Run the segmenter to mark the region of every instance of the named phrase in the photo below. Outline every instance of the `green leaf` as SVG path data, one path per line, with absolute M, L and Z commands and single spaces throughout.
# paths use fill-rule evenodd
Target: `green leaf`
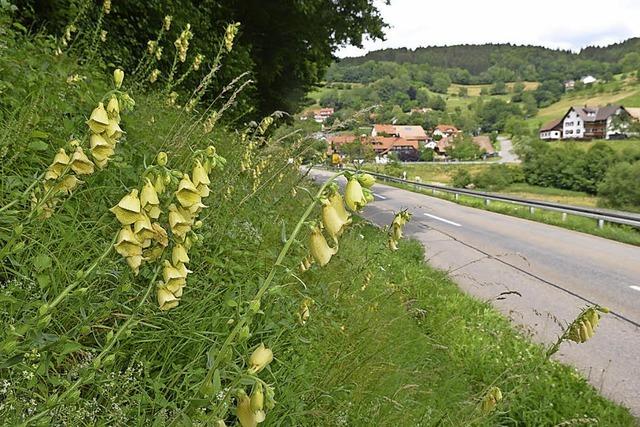
M 35 258 L 33 263 L 36 270 L 36 271 L 41 272 L 45 270 L 50 268 L 52 266 L 52 262 L 50 257 L 45 254 L 41 254 L 36 257 Z
M 48 149 L 49 145 L 45 142 L 41 140 L 37 139 L 33 139 L 28 145 L 28 148 L 32 151 L 44 151 Z
M 75 352 L 83 348 L 84 347 L 80 344 L 76 342 L 66 342 L 60 352 L 61 355 L 64 355 Z
M 32 130 L 29 136 L 32 138 L 43 139 L 48 139 L 50 136 L 50 134 L 46 132 L 38 130 Z

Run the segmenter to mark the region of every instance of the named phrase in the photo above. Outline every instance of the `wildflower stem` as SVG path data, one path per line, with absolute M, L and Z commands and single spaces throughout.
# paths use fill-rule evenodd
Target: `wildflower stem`
M 309 215 L 312 213 L 314 208 L 319 201 L 319 199 L 327 187 L 340 176 L 344 175 L 346 171 L 342 171 L 333 176 L 323 184 L 316 194 L 315 198 L 308 206 L 296 225 L 293 231 L 281 250 L 267 277 L 252 300 L 260 300 L 261 298 L 269 288 L 278 270 L 285 258 L 291 246 L 297 237 Z M 220 362 L 221 356 L 225 354 L 227 349 L 231 344 L 239 332 L 245 325 L 247 321 L 246 317 L 242 317 L 230 333 L 220 348 L 214 361 L 209 369 L 203 382 L 208 382 L 212 380 L 214 373 Z M 188 407 L 191 408 L 193 404 L 193 399 Z M 178 419 L 177 416 L 174 420 Z
M 0 212 L 2 212 L 8 209 L 20 201 L 23 197 L 27 196 L 30 191 L 41 181 L 44 176 L 44 173 L 43 173 L 39 175 L 37 179 L 32 182 L 25 190 L 21 195 L 19 198 L 15 199 L 6 205 L 1 207 L 0 208 Z

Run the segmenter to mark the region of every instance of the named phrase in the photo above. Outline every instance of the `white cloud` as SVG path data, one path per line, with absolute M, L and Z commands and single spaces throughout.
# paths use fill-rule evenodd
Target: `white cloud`
M 554 48 L 577 50 L 588 45 L 606 45 L 640 35 L 640 0 L 581 0 L 577 1 L 549 0 L 525 1 L 515 0 L 391 0 L 391 5 L 387 6 L 377 1 L 383 17 L 390 26 L 386 31 L 387 41 L 365 41 L 363 50 L 348 45 L 337 52 L 340 57 L 361 55 L 371 50 L 400 47 L 414 48 L 423 46 L 463 44 L 504 43 L 539 45 Z

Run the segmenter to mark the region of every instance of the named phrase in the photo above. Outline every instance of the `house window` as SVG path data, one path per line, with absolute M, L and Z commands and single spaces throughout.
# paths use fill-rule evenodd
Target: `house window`
M 581 129 L 577 129 L 576 132 L 577 133 L 581 133 Z

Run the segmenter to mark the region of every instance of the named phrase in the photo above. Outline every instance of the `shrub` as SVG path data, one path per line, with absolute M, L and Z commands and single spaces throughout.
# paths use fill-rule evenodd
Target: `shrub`
M 603 181 L 598 187 L 598 194 L 602 199 L 602 203 L 607 206 L 621 208 L 629 208 L 637 210 L 640 205 L 640 187 L 638 184 L 640 181 L 640 160 L 633 163 L 619 163 L 609 169 Z
M 468 186 L 468 185 L 472 183 L 472 178 L 470 174 L 466 169 L 460 168 L 454 174 L 452 179 L 452 183 L 454 187 L 459 188 L 464 188 Z

